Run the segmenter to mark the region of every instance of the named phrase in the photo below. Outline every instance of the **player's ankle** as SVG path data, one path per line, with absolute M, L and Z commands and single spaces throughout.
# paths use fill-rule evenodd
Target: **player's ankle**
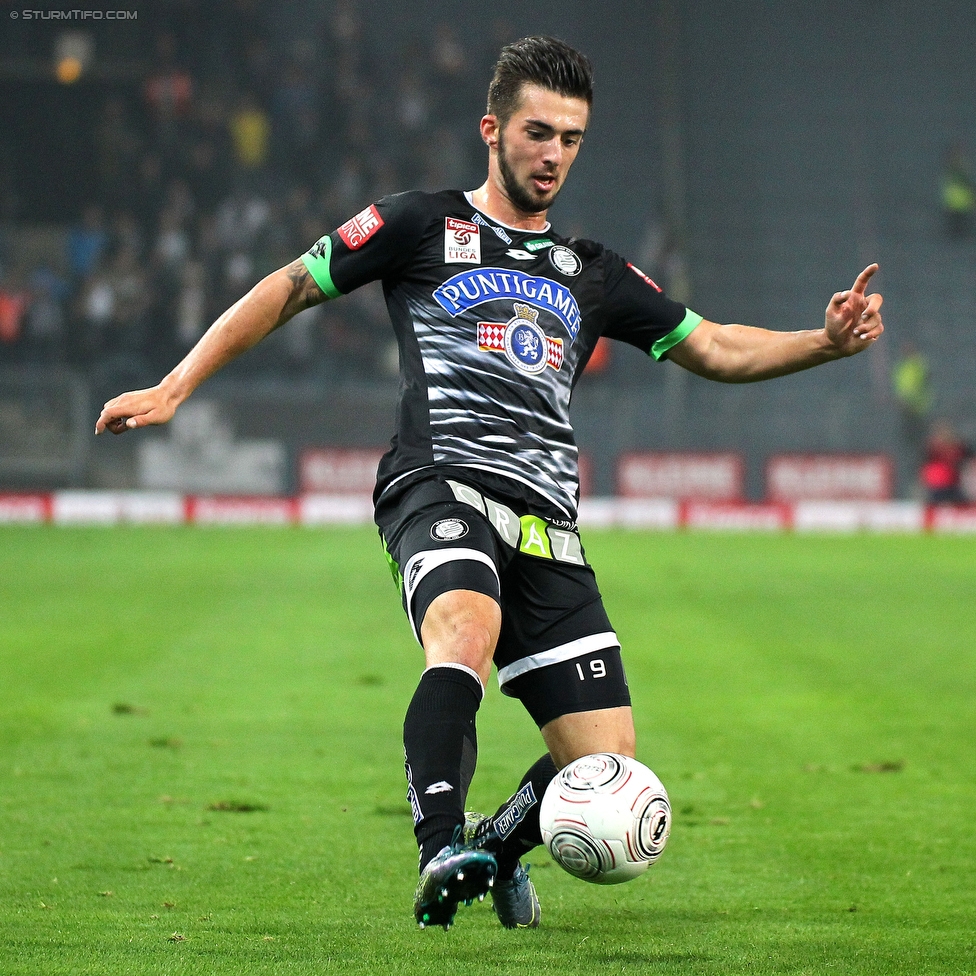
M 508 856 L 503 852 L 496 857 L 497 865 L 497 872 L 496 877 L 498 881 L 507 881 L 512 879 L 519 865 L 519 858 Z

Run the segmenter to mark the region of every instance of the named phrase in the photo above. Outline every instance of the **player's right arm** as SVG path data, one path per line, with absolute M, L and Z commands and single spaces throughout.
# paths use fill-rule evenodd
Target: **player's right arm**
M 219 317 L 180 363 L 156 387 L 125 393 L 106 402 L 95 426 L 95 434 L 108 430 L 116 435 L 139 427 L 169 422 L 177 408 L 205 380 L 301 311 L 324 301 L 327 297 L 310 273 L 305 261 L 299 259 L 264 278 L 236 303 Z

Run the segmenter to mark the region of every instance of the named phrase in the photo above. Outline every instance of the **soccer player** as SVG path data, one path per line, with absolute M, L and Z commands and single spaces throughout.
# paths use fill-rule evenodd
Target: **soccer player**
M 823 328 L 788 332 L 714 323 L 669 298 L 646 275 L 597 242 L 560 236 L 546 219 L 582 145 L 592 105 L 592 69 L 586 57 L 556 39 L 530 36 L 502 49 L 479 130 L 488 151 L 487 180 L 474 191 L 404 192 L 377 201 L 325 236 L 298 260 L 263 279 L 215 322 L 180 364 L 154 388 L 123 394 L 105 404 L 95 430 L 117 433 L 167 422 L 181 403 L 209 376 L 302 310 L 381 278 L 400 357 L 401 381 L 395 434 L 376 476 L 375 516 L 409 622 L 427 661 L 404 721 L 406 773 L 421 863 L 414 910 L 419 925 L 451 925 L 458 905 L 491 893 L 496 913 L 504 927 L 534 927 L 540 922 L 539 900 L 518 858 L 541 841 L 538 812 L 543 792 L 560 767 L 595 751 L 635 755 L 635 733 L 621 651 L 577 531 L 578 458 L 568 414 L 571 391 L 601 335 L 621 340 L 712 380 L 741 383 L 779 376 L 849 356 L 868 348 L 883 332 L 880 294 L 865 295 L 876 264 L 828 301 Z M 476 716 L 494 662 L 502 693 L 519 698 L 540 728 L 546 751 L 495 815 L 465 824 L 465 798 L 477 763 Z

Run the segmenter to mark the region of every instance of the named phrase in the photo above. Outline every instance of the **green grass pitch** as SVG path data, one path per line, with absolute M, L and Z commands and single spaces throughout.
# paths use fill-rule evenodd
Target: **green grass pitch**
M 543 928 L 516 933 L 500 929 L 487 904 L 461 910 L 452 932 L 416 930 L 410 914 L 416 861 L 402 770 L 401 722 L 422 663 L 397 601 L 375 533 L 370 530 L 8 527 L 0 530 L 0 968 L 4 976 L 207 974 L 569 974 L 970 973 L 976 971 L 976 752 L 976 542 L 962 538 L 590 532 L 583 535 L 625 652 L 638 724 L 638 754 L 668 785 L 677 818 L 668 850 L 645 877 L 605 889 L 573 880 L 541 853 L 530 859 L 543 907 Z M 542 750 L 536 728 L 492 683 L 479 720 L 481 759 L 468 806 L 492 810 Z

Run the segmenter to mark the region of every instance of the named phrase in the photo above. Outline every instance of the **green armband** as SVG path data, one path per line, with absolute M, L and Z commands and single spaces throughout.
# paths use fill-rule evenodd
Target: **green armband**
M 302 256 L 302 260 L 312 277 L 327 299 L 333 299 L 339 297 L 342 293 L 337 289 L 332 280 L 331 271 L 332 242 L 330 236 L 326 235 L 322 238 L 307 252 Z
M 651 348 L 650 353 L 656 360 L 660 360 L 669 350 L 684 339 L 703 321 L 704 317 L 686 308 L 686 313 L 681 323 L 668 334 L 655 342 Z

